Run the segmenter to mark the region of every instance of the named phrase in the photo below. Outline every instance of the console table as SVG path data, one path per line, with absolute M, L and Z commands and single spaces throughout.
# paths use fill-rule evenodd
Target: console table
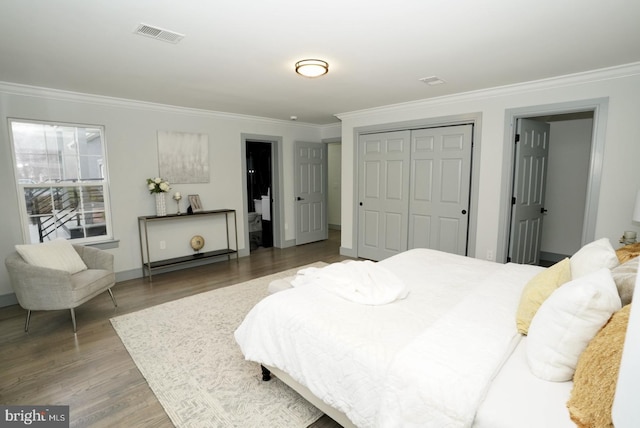
M 148 275 L 150 281 L 152 281 L 152 271 L 158 269 L 190 262 L 207 259 L 219 256 L 227 255 L 228 260 L 231 260 L 231 255 L 235 254 L 238 260 L 238 249 L 237 230 L 236 211 L 231 209 L 214 210 L 197 212 L 192 214 L 172 214 L 164 216 L 139 216 L 138 220 L 139 238 L 142 263 L 142 270 L 143 278 Z M 225 216 L 227 244 L 226 248 L 184 256 L 154 261 L 150 260 L 148 233 L 148 226 L 154 222 L 167 221 L 177 221 L 205 217 L 218 217 Z M 235 241 L 235 248 L 231 248 L 231 239 L 230 235 L 231 229 L 231 216 L 233 219 L 233 226 Z

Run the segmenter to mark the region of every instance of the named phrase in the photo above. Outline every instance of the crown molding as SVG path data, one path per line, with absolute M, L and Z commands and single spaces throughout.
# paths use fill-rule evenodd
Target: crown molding
M 304 127 L 316 129 L 322 129 L 327 126 L 331 126 L 335 124 L 319 125 L 303 122 L 293 122 L 289 120 L 274 119 L 263 117 L 184 107 L 121 98 L 75 92 L 50 88 L 0 81 L 0 93 L 5 94 L 41 98 L 49 100 L 65 101 L 111 107 L 160 112 L 229 120 L 244 120 L 297 127 Z
M 437 105 L 450 104 L 473 101 L 484 98 L 492 98 L 516 94 L 577 85 L 627 77 L 640 74 L 640 62 L 571 74 L 532 81 L 449 95 L 384 106 L 336 114 L 335 116 L 341 120 L 362 117 L 377 113 L 393 112 Z

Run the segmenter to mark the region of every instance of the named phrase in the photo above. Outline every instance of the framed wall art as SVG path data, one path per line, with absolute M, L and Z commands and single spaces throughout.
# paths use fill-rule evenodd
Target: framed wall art
M 203 211 L 203 209 L 201 201 L 199 195 L 195 194 L 191 195 L 188 195 L 188 198 L 189 202 L 192 212 L 199 212 Z
M 171 184 L 209 183 L 210 179 L 209 174 L 209 149 L 208 134 L 203 134 L 168 131 L 158 131 L 158 154 L 159 170 L 160 176 L 164 178 Z

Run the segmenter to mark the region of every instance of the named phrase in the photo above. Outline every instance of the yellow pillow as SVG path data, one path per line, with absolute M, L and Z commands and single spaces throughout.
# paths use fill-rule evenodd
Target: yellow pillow
M 559 287 L 563 284 L 571 280 L 570 258 L 566 258 L 541 272 L 531 279 L 524 288 L 521 297 L 516 316 L 517 329 L 522 334 L 527 334 L 530 323 L 542 303 Z
M 625 337 L 631 305 L 629 304 L 614 314 L 609 321 L 597 334 L 580 356 L 573 379 L 574 383 L 570 398 L 567 404 L 571 419 L 581 428 L 600 427 L 613 427 L 611 414 Z

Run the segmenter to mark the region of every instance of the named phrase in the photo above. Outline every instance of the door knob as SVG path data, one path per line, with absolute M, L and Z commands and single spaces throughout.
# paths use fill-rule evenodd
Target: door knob
M 464 215 L 466 215 L 467 211 L 464 209 L 460 212 Z
M 297 201 L 301 201 L 305 199 L 298 196 L 296 199 Z
M 548 210 L 543 207 L 540 209 L 540 213 L 543 214 L 547 212 Z

